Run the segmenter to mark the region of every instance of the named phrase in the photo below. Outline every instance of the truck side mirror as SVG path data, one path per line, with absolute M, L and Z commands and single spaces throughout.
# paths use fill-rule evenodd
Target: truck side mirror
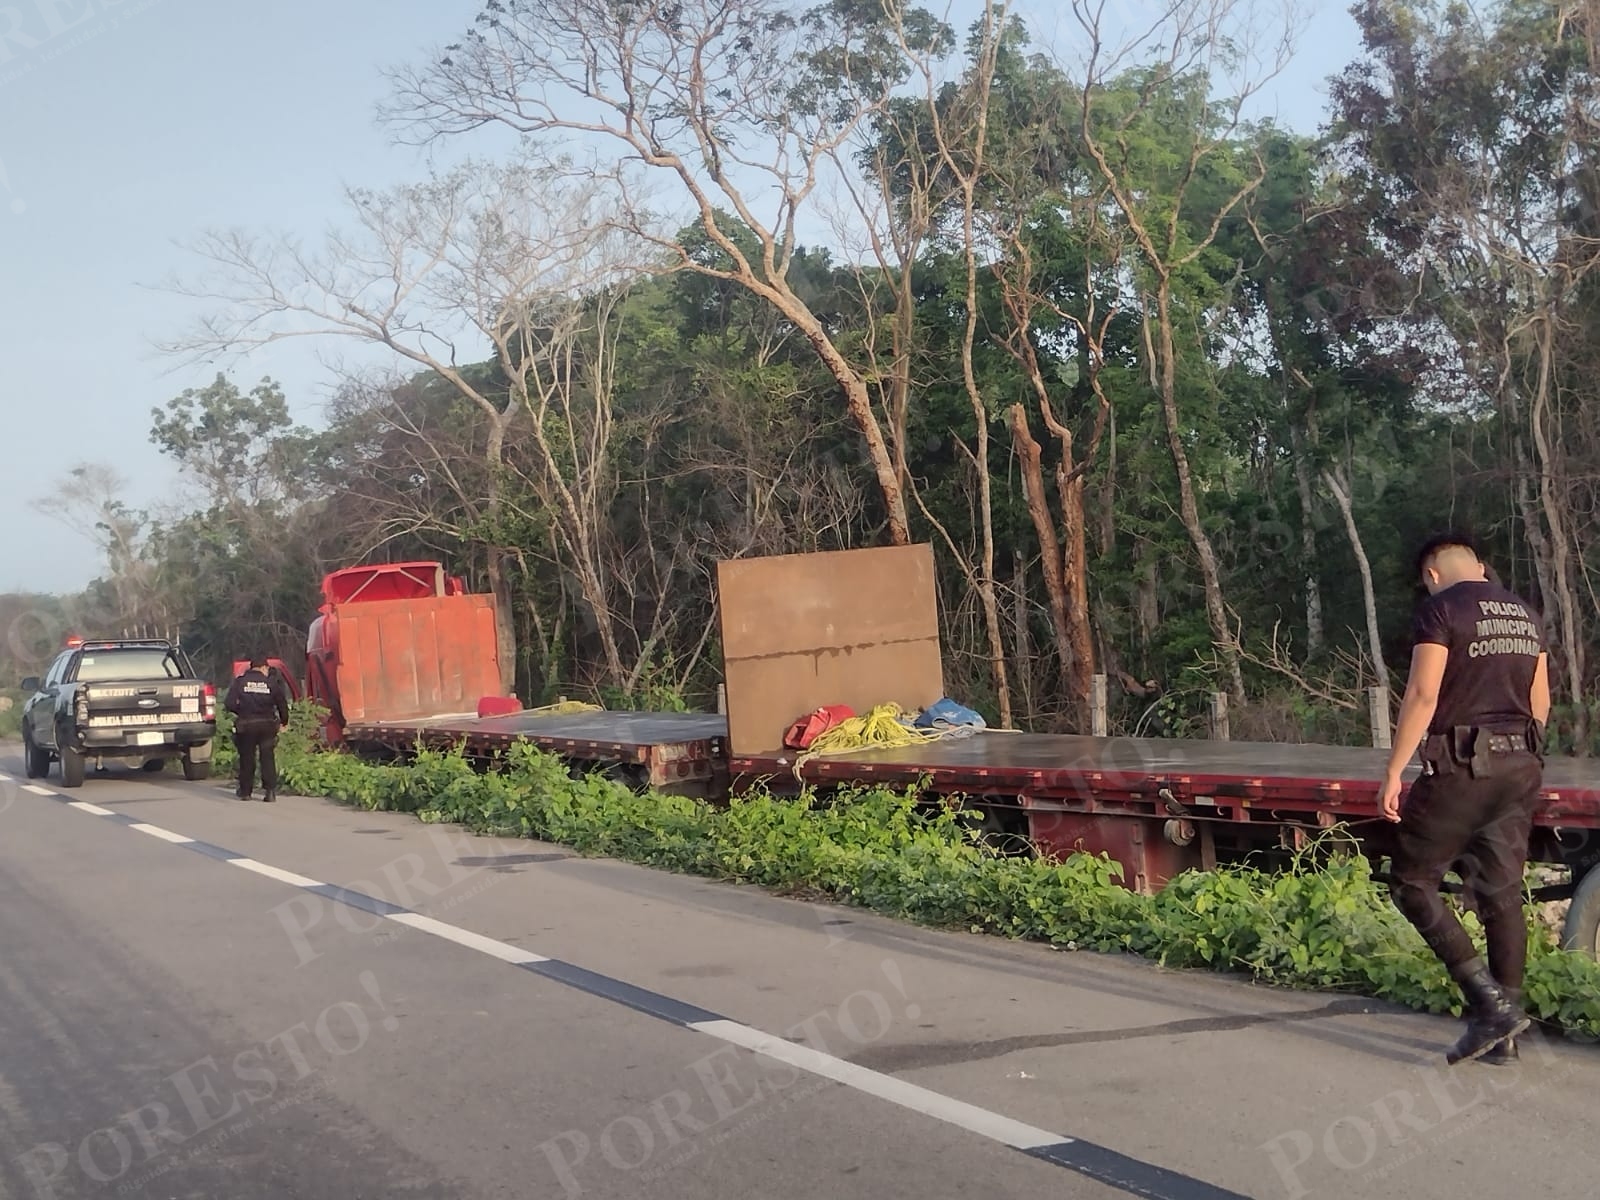
M 40 690 L 41 686 L 41 682 L 40 677 L 30 676 L 25 678 L 21 681 L 20 688 L 26 692 L 36 692 Z

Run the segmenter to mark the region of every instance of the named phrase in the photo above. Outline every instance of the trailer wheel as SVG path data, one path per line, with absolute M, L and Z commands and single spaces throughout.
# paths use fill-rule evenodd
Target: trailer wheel
M 64 744 L 59 747 L 59 756 L 62 784 L 65 788 L 80 788 L 84 783 L 86 763 L 84 755 Z
M 600 768 L 597 773 L 603 778 L 619 784 L 635 792 L 642 792 L 648 790 L 649 780 L 647 769 L 641 764 L 623 763 L 611 763 Z
M 1563 949 L 1579 951 L 1593 958 L 1600 958 L 1600 869 L 1591 869 L 1580 882 L 1572 898 L 1563 931 L 1562 943 Z
M 999 804 L 985 804 L 963 807 L 963 815 L 969 825 L 977 831 L 986 845 L 1001 855 L 1012 857 L 1029 857 L 1035 852 L 1030 838 L 1027 817 L 1019 806 Z

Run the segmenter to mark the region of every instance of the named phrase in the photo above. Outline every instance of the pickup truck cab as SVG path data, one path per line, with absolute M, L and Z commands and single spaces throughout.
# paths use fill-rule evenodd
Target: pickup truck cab
M 26 774 L 31 778 L 45 777 L 52 762 L 59 762 L 63 787 L 81 787 L 89 760 L 101 768 L 107 758 L 136 759 L 147 769 L 160 770 L 169 757 L 181 757 L 185 778 L 192 781 L 208 778 L 216 721 L 216 688 L 196 677 L 182 649 L 163 639 L 80 641 L 75 639 L 55 659 L 44 676 L 23 679 L 22 690 L 31 694 L 24 704 L 22 719 Z

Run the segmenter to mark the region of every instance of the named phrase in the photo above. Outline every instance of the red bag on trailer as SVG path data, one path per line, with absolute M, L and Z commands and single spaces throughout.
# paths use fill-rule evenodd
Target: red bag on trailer
M 852 709 L 845 705 L 830 705 L 820 707 L 794 723 L 785 735 L 784 743 L 789 749 L 804 750 L 820 735 L 856 715 Z
M 522 710 L 522 703 L 514 697 L 505 697 L 491 696 L 481 698 L 478 703 L 477 714 L 480 718 L 512 714 Z

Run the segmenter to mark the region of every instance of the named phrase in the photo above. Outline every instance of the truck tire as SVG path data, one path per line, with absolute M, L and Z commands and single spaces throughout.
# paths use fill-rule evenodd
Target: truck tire
M 1591 869 L 1580 882 L 1570 904 L 1563 931 L 1562 949 L 1578 951 L 1592 958 L 1600 958 L 1600 869 Z
M 85 756 L 66 745 L 62 745 L 59 750 L 62 785 L 67 788 L 77 788 L 83 785 L 85 774 Z
M 28 779 L 44 778 L 48 773 L 51 759 L 48 752 L 35 746 L 30 735 L 24 730 L 23 736 L 25 765 L 25 774 Z
M 186 781 L 194 782 L 203 781 L 209 779 L 211 771 L 211 761 L 195 761 L 187 751 L 182 758 L 183 773 Z
M 142 764 L 141 769 L 143 772 L 152 774 L 159 773 L 165 769 L 166 763 L 166 758 L 155 758 L 147 760 Z
M 1028 818 L 1024 810 L 1017 804 L 989 803 L 963 807 L 962 815 L 967 824 L 977 832 L 983 841 L 991 850 L 1004 857 L 1034 857 L 1036 850 L 1031 841 Z

